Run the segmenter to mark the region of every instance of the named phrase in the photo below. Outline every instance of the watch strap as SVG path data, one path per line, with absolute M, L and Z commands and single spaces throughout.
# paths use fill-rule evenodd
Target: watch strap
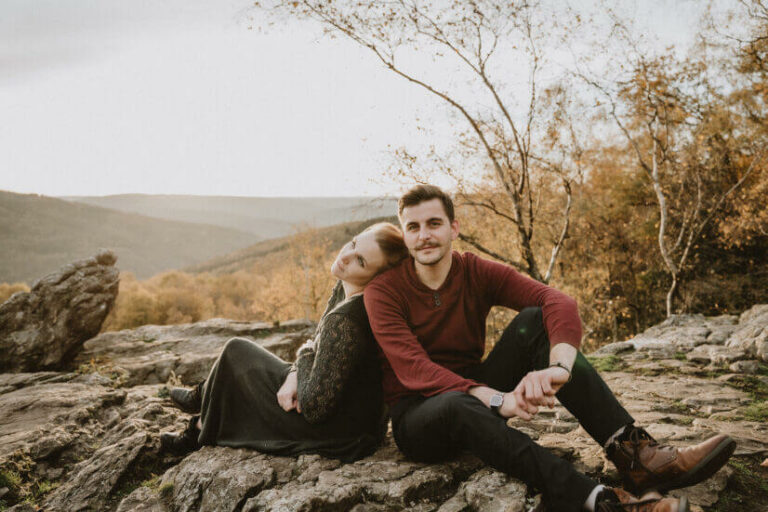
M 559 367 L 567 371 L 569 376 L 567 381 L 566 382 L 566 383 L 571 381 L 572 377 L 572 372 L 570 368 L 569 368 L 564 364 L 560 362 L 550 363 L 549 367 Z

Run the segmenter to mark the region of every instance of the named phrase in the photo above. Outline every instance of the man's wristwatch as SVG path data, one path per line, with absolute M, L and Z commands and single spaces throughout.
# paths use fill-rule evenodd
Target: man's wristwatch
M 496 393 L 490 397 L 490 409 L 501 417 L 500 408 L 503 404 L 504 399 L 504 395 L 500 393 Z

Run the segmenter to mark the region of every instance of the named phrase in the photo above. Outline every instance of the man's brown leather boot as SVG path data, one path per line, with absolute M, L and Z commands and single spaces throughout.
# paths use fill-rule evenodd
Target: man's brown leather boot
M 658 444 L 644 429 L 629 425 L 622 434 L 607 447 L 608 458 L 614 463 L 622 477 L 625 488 L 636 494 L 642 494 L 649 490 L 656 490 L 662 494 L 670 490 L 690 486 L 709 478 L 726 463 L 735 450 L 736 442 L 727 435 L 717 435 L 693 446 L 681 448 Z
M 675 498 L 655 498 L 647 499 L 637 498 L 622 489 L 614 488 L 604 488 L 597 496 L 595 506 L 595 512 L 689 512 L 687 499 L 683 497 L 679 499 Z

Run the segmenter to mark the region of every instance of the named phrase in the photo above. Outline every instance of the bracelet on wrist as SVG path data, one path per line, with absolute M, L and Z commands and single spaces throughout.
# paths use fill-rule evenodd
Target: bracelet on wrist
M 572 376 L 572 372 L 570 368 L 569 368 L 564 364 L 560 362 L 554 362 L 549 365 L 550 368 L 554 367 L 558 367 L 563 369 L 567 371 L 569 376 L 567 381 L 566 382 L 566 383 L 571 381 Z

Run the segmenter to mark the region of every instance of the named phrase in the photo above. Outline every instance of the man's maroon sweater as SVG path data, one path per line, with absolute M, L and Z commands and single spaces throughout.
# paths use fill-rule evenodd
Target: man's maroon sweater
M 432 290 L 422 283 L 417 276 L 412 258 L 378 276 L 365 287 L 364 301 L 374 335 L 385 356 L 382 360 L 384 399 L 391 405 L 407 395 L 431 396 L 450 391 L 465 391 L 480 384 L 460 376 L 455 371 L 479 363 L 484 352 L 486 318 L 492 305 L 502 305 L 518 311 L 529 306 L 542 307 L 545 326 L 551 345 L 564 342 L 579 348 L 582 331 L 576 302 L 565 294 L 522 275 L 509 266 L 483 259 L 471 253 L 460 253 L 453 251 L 450 272 L 440 288 Z

